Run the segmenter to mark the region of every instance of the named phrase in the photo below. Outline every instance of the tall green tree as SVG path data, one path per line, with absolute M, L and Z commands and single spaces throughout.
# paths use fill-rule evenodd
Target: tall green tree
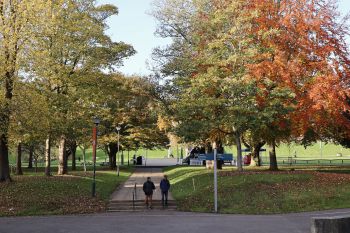
M 98 109 L 101 109 L 100 115 L 102 116 L 101 129 L 102 136 L 101 141 L 108 155 L 111 169 L 115 169 L 117 160 L 116 154 L 121 150 L 128 150 L 142 148 L 152 149 L 156 148 L 163 147 L 167 144 L 167 139 L 166 134 L 157 127 L 158 113 L 156 104 L 151 93 L 152 85 L 147 79 L 140 77 L 125 77 L 119 74 L 115 74 L 99 83 L 105 87 L 99 102 Z M 115 127 L 120 127 L 119 136 L 119 148 L 118 145 L 118 133 Z
M 50 119 L 48 110 L 49 110 L 46 100 L 41 94 L 33 83 L 27 82 L 21 80 L 15 85 L 12 108 L 12 112 L 10 120 L 9 137 L 9 141 L 10 145 L 15 145 L 17 148 L 17 164 L 16 171 L 21 175 L 21 153 L 25 148 L 29 148 L 30 153 L 34 152 L 34 148 L 40 147 L 44 142 L 49 131 L 49 125 Z
M 51 6 L 48 10 L 48 24 L 42 32 L 44 36 L 41 37 L 33 44 L 40 49 L 32 50 L 32 65 L 31 70 L 44 91 L 50 104 L 54 110 L 53 115 L 56 120 L 55 130 L 59 137 L 59 165 L 58 174 L 62 175 L 67 173 L 67 141 L 75 141 L 69 139 L 69 130 L 74 121 L 75 107 L 77 101 L 81 101 L 84 96 L 76 98 L 79 94 L 79 90 L 86 88 L 86 79 L 89 79 L 98 72 L 102 72 L 102 70 L 112 70 L 116 66 L 121 65 L 123 58 L 130 56 L 135 52 L 132 47 L 122 42 L 118 43 L 112 41 L 110 37 L 105 34 L 107 27 L 106 21 L 109 17 L 118 13 L 117 8 L 112 5 L 104 5 L 96 6 L 95 1 L 91 0 L 78 1 L 72 0 L 63 0 L 59 1 L 52 1 Z
M 287 87 L 278 87 L 273 81 L 268 78 L 258 80 L 252 75 L 250 67 L 260 61 L 256 58 L 264 51 L 260 44 L 254 42 L 254 28 L 260 12 L 252 7 L 247 1 L 219 0 L 221 1 L 175 1 L 175 4 L 187 4 L 192 7 L 183 10 L 178 21 L 180 27 L 176 25 L 177 19 L 172 18 L 170 12 L 175 11 L 165 6 L 155 11 L 156 18 L 160 19 L 162 35 L 174 37 L 173 45 L 186 44 L 182 53 L 166 48 L 171 55 L 165 53 L 165 63 L 160 70 L 165 75 L 170 74 L 165 71 L 170 66 L 186 70 L 187 72 L 174 72 L 171 84 L 176 86 L 175 92 L 173 118 L 176 123 L 177 134 L 183 136 L 185 140 L 198 140 L 201 136 L 212 142 L 216 140 L 223 141 L 226 136 L 234 136 L 237 145 L 238 165 L 241 170 L 241 159 L 240 140 L 243 133 L 248 130 L 259 136 L 269 135 L 270 139 L 277 135 L 279 123 L 286 115 L 290 107 L 287 102 L 292 96 Z M 179 60 L 186 62 L 192 66 L 173 66 L 174 63 L 178 64 Z M 263 32 L 267 35 L 274 33 L 274 29 L 267 29 Z M 183 54 L 190 54 L 190 56 L 183 56 Z
M 33 28 L 35 28 L 38 20 L 36 17 L 44 6 L 45 1 L 37 0 L 32 1 L 26 0 L 2 0 L 0 3 L 0 32 L 1 36 L 0 43 L 0 80 L 1 88 L 0 92 L 1 96 L 0 101 L 0 120 L 1 124 L 0 131 L 0 181 L 7 181 L 11 180 L 9 170 L 9 161 L 8 157 L 9 153 L 9 134 L 10 120 L 12 112 L 13 92 L 15 84 L 18 80 L 18 75 L 26 60 L 26 53 L 28 42 L 33 35 Z

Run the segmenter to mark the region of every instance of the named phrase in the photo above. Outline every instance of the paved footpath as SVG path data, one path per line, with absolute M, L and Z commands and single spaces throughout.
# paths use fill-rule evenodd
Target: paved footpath
M 161 194 L 159 186 L 160 182 L 164 175 L 161 168 L 154 168 L 142 167 L 140 168 L 136 168 L 134 172 L 125 183 L 114 192 L 111 197 L 111 201 L 128 201 L 132 200 L 133 191 L 136 183 L 136 192 L 137 190 L 136 200 L 144 200 L 144 194 L 142 189 L 143 185 L 147 178 L 147 177 L 151 177 L 151 179 L 154 183 L 156 187 L 153 196 L 153 200 L 161 200 Z M 168 198 L 168 199 L 173 200 L 170 192 Z
M 68 216 L 28 217 L 0 218 L 0 233 L 45 233 L 49 232 L 58 233 L 156 233 L 160 232 L 169 233 L 255 233 L 310 233 L 310 217 L 314 216 L 337 215 L 346 215 L 350 214 L 350 209 L 345 210 L 338 210 L 326 212 L 319 212 L 283 215 L 230 215 L 208 214 L 177 212 L 151 211 L 138 213 L 117 213 L 88 215 Z

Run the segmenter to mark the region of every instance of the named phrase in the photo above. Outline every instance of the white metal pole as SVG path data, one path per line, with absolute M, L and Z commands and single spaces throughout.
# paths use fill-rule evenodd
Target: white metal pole
M 118 177 L 120 173 L 119 164 L 119 134 L 120 136 L 119 131 L 118 129 L 118 143 L 117 147 L 118 145 L 117 158 L 117 175 Z
M 217 188 L 218 190 L 217 183 L 217 151 L 216 144 L 214 144 L 214 212 L 217 213 L 218 211 L 218 193 Z

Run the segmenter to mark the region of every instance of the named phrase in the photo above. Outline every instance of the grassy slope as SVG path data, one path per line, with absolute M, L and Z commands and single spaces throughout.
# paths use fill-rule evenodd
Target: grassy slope
M 283 213 L 320 210 L 338 208 L 350 208 L 350 174 L 342 174 L 306 172 L 295 172 L 297 173 L 286 172 L 271 174 L 267 172 L 260 171 L 256 174 L 246 174 L 239 175 L 235 172 L 224 170 L 219 173 L 218 182 L 219 212 L 224 213 L 257 214 Z M 172 194 L 177 201 L 180 209 L 187 211 L 212 212 L 213 208 L 213 176 L 212 172 L 202 168 L 198 168 L 180 167 L 180 168 L 171 168 L 166 171 L 170 178 L 172 185 Z M 346 173 L 350 171 L 337 170 L 341 173 Z
M 14 182 L 8 183 L 0 183 L 0 216 L 38 215 L 60 214 L 92 213 L 105 211 L 106 204 L 111 194 L 119 184 L 126 180 L 131 173 L 132 169 L 122 169 L 118 178 L 115 171 L 101 170 L 97 171 L 96 176 L 96 188 L 97 198 L 91 198 L 92 176 L 92 172 L 85 173 L 81 171 L 71 172 L 66 176 L 55 176 L 47 178 L 43 175 L 43 171 L 35 173 L 25 170 L 25 176 L 12 176 Z

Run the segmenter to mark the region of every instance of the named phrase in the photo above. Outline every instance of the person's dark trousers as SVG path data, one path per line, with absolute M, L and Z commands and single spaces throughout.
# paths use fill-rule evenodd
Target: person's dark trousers
M 162 191 L 162 203 L 163 207 L 164 205 L 168 205 L 168 191 Z

